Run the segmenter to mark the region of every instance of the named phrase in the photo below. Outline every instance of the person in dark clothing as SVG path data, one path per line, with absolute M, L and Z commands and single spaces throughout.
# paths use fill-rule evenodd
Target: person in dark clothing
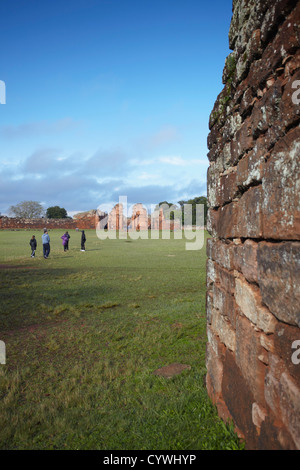
M 31 238 L 29 243 L 31 247 L 32 252 L 31 253 L 31 257 L 35 257 L 35 252 L 37 247 L 37 243 L 36 239 L 34 235 L 32 235 L 32 238 Z
M 82 230 L 81 243 L 81 251 L 85 251 L 85 246 L 86 238 L 84 230 Z
M 69 250 L 69 242 L 70 236 L 67 230 L 65 234 L 66 238 L 65 251 Z

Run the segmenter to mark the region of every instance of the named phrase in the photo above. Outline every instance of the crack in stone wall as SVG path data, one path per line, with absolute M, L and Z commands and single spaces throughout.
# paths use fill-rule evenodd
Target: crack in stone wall
M 222 418 L 233 420 L 237 431 L 249 449 L 300 449 L 300 364 L 292 360 L 293 352 L 292 346 L 300 338 L 300 104 L 294 102 L 295 82 L 300 81 L 300 2 L 293 0 L 233 0 L 233 14 L 229 32 L 229 45 L 232 51 L 226 60 L 222 78 L 224 87 L 217 99 L 209 119 L 208 158 L 210 163 L 208 171 L 208 230 L 212 236 L 207 243 L 207 331 L 208 339 L 206 360 L 207 366 L 207 389 Z

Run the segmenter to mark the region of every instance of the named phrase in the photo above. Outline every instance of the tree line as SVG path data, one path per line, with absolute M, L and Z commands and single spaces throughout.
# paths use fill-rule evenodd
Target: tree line
M 176 204 L 165 201 L 161 202 L 155 206 L 155 210 L 158 210 L 159 206 L 163 208 L 164 216 L 167 219 L 172 220 L 177 219 L 181 219 L 182 225 L 186 224 L 185 223 L 184 218 L 184 205 L 188 205 L 192 206 L 192 225 L 196 225 L 196 209 L 197 205 L 204 205 L 204 225 L 206 225 L 207 219 L 207 213 L 208 209 L 207 198 L 204 196 L 199 196 L 192 199 L 186 200 L 181 200 Z
M 45 210 L 43 206 L 39 202 L 35 201 L 23 201 L 18 204 L 10 206 L 9 210 L 9 214 L 17 218 L 26 218 L 30 219 L 41 218 L 45 217 L 48 218 L 70 218 L 67 213 L 66 209 L 58 206 L 54 206 L 50 207 Z

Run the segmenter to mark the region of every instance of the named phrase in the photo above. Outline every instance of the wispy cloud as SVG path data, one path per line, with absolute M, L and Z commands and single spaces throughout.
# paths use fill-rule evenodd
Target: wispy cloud
M 188 162 L 181 157 L 179 156 L 163 156 L 165 157 L 160 157 L 159 160 L 160 162 L 165 163 L 172 165 L 179 166 L 186 166 Z
M 17 125 L 6 125 L 0 127 L 0 133 L 1 137 L 8 139 L 24 138 L 35 137 L 43 135 L 56 134 L 68 131 L 78 130 L 83 124 L 81 121 L 76 121 L 71 118 L 65 118 L 50 122 L 45 120 L 36 122 L 30 122 Z

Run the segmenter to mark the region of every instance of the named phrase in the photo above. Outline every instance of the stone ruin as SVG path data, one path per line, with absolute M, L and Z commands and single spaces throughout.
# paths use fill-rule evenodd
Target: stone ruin
M 108 215 L 107 224 L 107 228 L 110 230 L 115 230 L 142 231 L 151 229 L 156 230 L 177 230 L 181 229 L 181 222 L 178 220 L 170 220 L 165 218 L 163 208 L 156 209 L 151 215 L 148 215 L 147 209 L 140 203 L 135 204 L 132 208 L 132 213 L 131 217 L 126 218 L 123 212 L 124 212 L 122 203 L 117 203 Z
M 133 206 L 132 215 L 130 221 L 130 226 L 131 230 L 135 231 L 144 230 L 148 230 L 149 226 L 149 219 L 147 211 L 147 209 L 143 207 L 142 203 L 138 203 Z
M 229 32 L 229 45 L 232 52 L 226 60 L 223 76 L 224 87 L 217 99 L 210 117 L 208 143 L 209 152 L 208 187 L 208 230 L 211 235 L 207 245 L 207 373 L 206 380 L 208 392 L 222 418 L 232 420 L 238 433 L 245 441 L 247 449 L 300 449 L 300 127 L 300 81 L 300 2 L 289 0 L 233 0 L 233 15 Z

